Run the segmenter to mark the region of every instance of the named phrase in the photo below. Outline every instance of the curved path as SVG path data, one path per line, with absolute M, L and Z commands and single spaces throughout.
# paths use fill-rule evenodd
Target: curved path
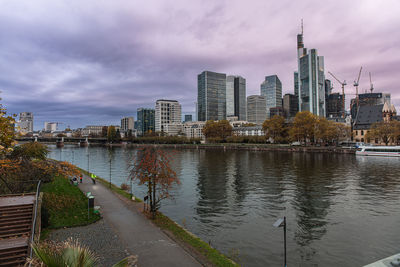
M 124 200 L 100 183 L 98 181 L 95 186 L 89 177 L 84 175 L 83 183 L 79 184 L 79 188 L 85 193 L 90 191 L 95 197 L 95 205 L 100 206 L 100 210 L 104 219 L 115 231 L 118 235 L 120 239 L 132 254 L 138 255 L 138 266 L 140 267 L 155 266 L 153 267 L 185 266 L 189 267 L 202 265 L 152 223 L 142 214 L 135 208 L 135 203 Z

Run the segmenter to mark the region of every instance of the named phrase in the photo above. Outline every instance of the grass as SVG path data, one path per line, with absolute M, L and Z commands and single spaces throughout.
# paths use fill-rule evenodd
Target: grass
M 240 266 L 231 260 L 226 256 L 218 251 L 202 240 L 198 237 L 189 232 L 180 226 L 168 217 L 160 212 L 158 212 L 156 217 L 153 221 L 156 225 L 163 229 L 171 232 L 175 237 L 191 246 L 208 259 L 213 265 L 218 266 Z
M 44 192 L 43 199 L 43 206 L 45 211 L 47 211 L 48 219 L 48 224 L 45 228 L 53 229 L 86 225 L 94 222 L 100 219 L 100 215 L 91 213 L 88 220 L 88 201 L 86 197 L 78 187 L 71 185 L 68 179 L 62 176 L 56 176 L 53 182 L 47 183 L 42 186 L 41 191 Z M 42 218 L 46 217 L 46 214 L 42 214 Z M 45 230 L 44 234 L 46 234 Z

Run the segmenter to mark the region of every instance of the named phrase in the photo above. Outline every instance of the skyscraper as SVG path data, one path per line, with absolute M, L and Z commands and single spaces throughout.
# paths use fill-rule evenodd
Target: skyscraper
M 164 127 L 168 124 L 175 123 L 180 123 L 182 119 L 181 116 L 181 106 L 178 101 L 174 100 L 158 100 L 156 101 L 155 110 L 155 131 L 157 132 L 161 132 L 165 131 Z
M 247 121 L 253 123 L 258 124 L 262 124 L 266 119 L 267 115 L 266 102 L 266 98 L 263 96 L 256 95 L 252 95 L 247 97 Z
M 197 103 L 198 115 L 197 117 L 198 121 L 217 120 L 221 120 L 226 119 L 226 74 L 207 71 L 203 71 L 202 73 L 198 75 L 198 99 Z
M 240 76 L 227 76 L 226 83 L 226 116 L 237 116 L 239 120 L 246 120 L 246 79 Z
M 261 85 L 261 95 L 266 97 L 266 106 L 267 118 L 270 118 L 270 108 L 278 107 L 282 107 L 282 85 L 277 75 L 270 75 L 272 76 L 267 76 L 266 75 L 265 80 Z
M 144 108 L 138 108 L 137 111 L 137 133 L 140 137 L 141 136 L 145 135 L 146 133 L 153 132 L 155 128 L 155 121 L 154 117 L 155 111 L 154 109 Z
M 307 50 L 304 46 L 303 41 L 303 29 L 301 33 L 297 35 L 298 66 L 297 78 L 298 82 L 299 111 L 309 111 L 316 115 L 325 116 L 325 89 L 324 60 L 323 56 L 319 56 L 316 49 Z M 296 79 L 296 72 L 295 74 L 295 81 Z M 296 92 L 296 86 L 295 88 L 295 94 Z

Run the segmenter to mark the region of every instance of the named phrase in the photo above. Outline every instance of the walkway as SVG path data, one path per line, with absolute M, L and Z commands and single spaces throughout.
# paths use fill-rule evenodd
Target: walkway
M 91 179 L 84 175 L 83 183 L 79 185 L 80 189 L 85 193 L 89 191 L 95 196 L 95 204 L 101 207 L 102 216 L 118 235 L 121 241 L 124 242 L 130 253 L 138 256 L 138 267 L 153 267 L 183 266 L 187 267 L 196 266 L 202 266 L 197 261 L 182 248 L 173 241 L 157 227 L 150 222 L 147 218 L 134 208 L 127 206 L 130 205 L 122 200 L 106 187 L 99 183 L 93 185 Z

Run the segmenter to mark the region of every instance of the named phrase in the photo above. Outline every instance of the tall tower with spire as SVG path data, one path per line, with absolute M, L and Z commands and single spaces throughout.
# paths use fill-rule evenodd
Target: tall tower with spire
M 299 106 L 299 111 L 309 111 L 314 114 L 320 116 L 325 116 L 326 112 L 325 95 L 324 56 L 319 56 L 316 49 L 307 50 L 304 46 L 303 37 L 303 19 L 301 25 L 301 33 L 297 35 L 297 51 L 298 71 L 294 73 L 295 87 L 295 94 L 298 98 Z

